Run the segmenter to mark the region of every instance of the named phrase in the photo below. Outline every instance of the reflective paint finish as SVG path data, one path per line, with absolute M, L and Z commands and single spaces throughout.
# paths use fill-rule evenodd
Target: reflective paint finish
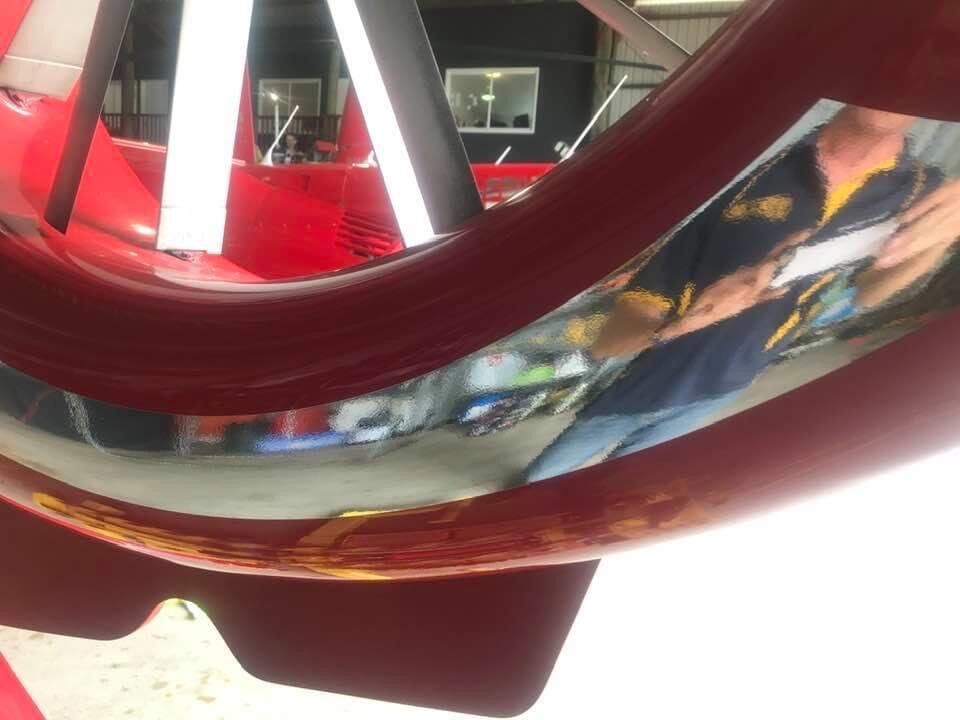
M 529 191 L 478 219 L 453 240 L 330 278 L 254 288 L 167 281 L 133 265 L 118 265 L 113 278 L 91 273 L 98 263 L 73 264 L 79 249 L 63 238 L 47 238 L 62 264 L 34 263 L 19 276 L 9 269 L 16 260 L 31 257 L 39 243 L 21 242 L 2 246 L 9 260 L 0 267 L 11 290 L 0 334 L 9 364 L 63 387 L 133 406 L 206 415 L 278 411 L 352 397 L 421 376 L 497 339 L 553 309 L 646 247 L 743 169 L 821 95 L 946 119 L 960 119 L 943 67 L 955 67 L 960 17 L 941 3 L 889 8 L 883 16 L 867 13 L 865 4 L 813 8 L 805 3 L 752 4 L 666 88 L 575 159 L 547 175 Z M 83 492 L 8 462 L 3 494 L 21 507 L 134 548 L 206 567 L 349 579 L 436 576 L 576 560 L 709 521 L 732 518 L 765 503 L 922 454 L 954 441 L 957 316 L 951 315 L 814 383 L 671 443 L 522 489 L 419 509 L 297 522 L 214 519 L 157 510 Z M 85 314 L 37 301 L 55 267 L 57 288 L 84 307 Z M 762 117 L 743 122 L 743 87 L 767 100 Z M 869 50 L 875 45 L 896 61 L 875 82 L 865 75 L 878 71 Z M 774 57 L 796 82 L 771 81 L 767 68 Z M 807 41 L 823 52 L 783 54 Z M 112 327 L 97 323 L 107 305 L 114 310 Z M 830 44 L 823 39 L 824 14 L 832 19 Z M 902 36 L 904 23 L 915 27 L 918 35 Z M 42 334 L 58 328 L 57 344 Z M 855 31 L 864 43 L 844 44 Z M 736 98 L 741 104 L 728 106 L 716 98 Z M 697 129 L 709 117 L 710 133 Z M 676 170 L 696 166 L 695 176 Z
M 869 3 L 759 2 L 748 6 L 671 82 L 576 158 L 545 177 L 521 201 L 507 202 L 469 224 L 458 237 L 348 273 L 251 293 L 246 287 L 185 289 L 117 268 L 114 278 L 98 277 L 68 261 L 36 263 L 36 252 L 20 244 L 2 244 L 6 311 L 0 329 L 0 359 L 59 387 L 120 404 L 184 413 L 237 413 L 282 410 L 360 395 L 428 372 L 491 343 L 548 312 L 636 254 L 711 195 L 820 97 L 829 96 L 870 106 L 900 109 L 928 117 L 951 118 L 959 114 L 948 71 L 959 21 L 951 5 L 931 1 L 871 12 Z M 764 113 L 744 123 L 744 88 L 764 100 Z M 54 280 L 60 297 L 70 297 L 70 304 L 61 308 L 50 291 Z M 153 338 L 166 338 L 166 349 L 154 347 Z M 128 293 L 132 278 L 139 285 L 137 294 Z M 695 175 L 671 170 L 696 167 Z M 127 308 L 121 320 L 115 308 Z
M 878 269 L 894 225 L 943 194 L 960 217 L 960 182 L 950 177 L 960 168 L 960 125 L 919 120 L 854 106 L 820 103 L 734 182 L 670 236 L 586 292 L 523 330 L 448 367 L 376 393 L 330 404 L 266 414 L 182 416 L 136 411 L 66 393 L 7 368 L 0 369 L 0 433 L 7 457 L 97 496 L 170 512 L 252 520 L 302 520 L 406 509 L 475 496 L 548 479 L 666 442 L 775 397 L 839 368 L 953 308 L 960 300 L 954 242 L 960 231 L 960 218 L 948 220 L 946 242 L 932 248 L 938 256 L 912 271 L 913 256 L 887 270 Z M 914 242 L 930 243 L 937 232 L 925 229 Z M 755 275 L 766 283 L 748 293 L 746 282 Z

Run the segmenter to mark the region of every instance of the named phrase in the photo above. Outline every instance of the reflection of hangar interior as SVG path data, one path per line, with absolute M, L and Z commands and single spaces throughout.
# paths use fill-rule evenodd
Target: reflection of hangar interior
M 550 163 L 559 159 L 554 147 L 560 141 L 571 145 L 618 82 L 626 75 L 627 80 L 597 124 L 595 132 L 602 131 L 669 75 L 606 24 L 574 1 L 421 0 L 423 20 L 472 162 L 494 162 L 508 145 L 513 148 L 507 158 L 514 162 Z M 302 108 L 289 128 L 299 139 L 298 151 L 310 155 L 314 141 L 335 142 L 349 84 L 349 72 L 329 13 L 313 0 L 266 0 L 255 4 L 250 44 L 250 73 L 253 86 L 258 139 L 263 151 L 272 140 L 276 107 L 284 121 L 294 105 Z M 132 53 L 120 64 L 108 92 L 104 118 L 113 135 L 165 143 L 168 127 L 178 25 L 178 3 L 165 0 L 138 0 L 125 42 Z M 696 51 L 723 23 L 739 2 L 656 2 L 638 3 L 637 11 L 690 53 Z M 483 96 L 494 79 L 489 128 Z
M 563 641 L 550 625 L 567 629 L 600 555 L 726 520 L 946 448 L 960 415 L 955 368 L 960 359 L 960 108 L 955 90 L 960 27 L 956 3 L 773 0 L 0 0 L 0 525 L 12 539 L 0 552 L 0 574 L 16 578 L 0 592 L 0 624 L 101 637 L 123 635 L 169 595 L 208 602 L 231 649 L 250 672 L 306 687 L 509 717 L 531 706 Z M 74 619 L 59 603 L 76 588 L 86 593 Z M 0 656 L 0 705 L 8 682 Z M 640 650 L 655 665 L 663 653 Z
M 614 0 L 567 2 L 422 1 L 418 5 L 360 0 L 356 16 L 314 0 L 246 2 L 247 16 L 221 17 L 200 3 L 135 0 L 128 25 L 113 28 L 118 61 L 89 55 L 72 76 L 68 63 L 50 75 L 30 71 L 28 56 L 39 46 L 33 25 L 50 20 L 50 0 L 34 3 L 0 70 L 0 80 L 21 88 L 11 103 L 28 110 L 38 94 L 67 96 L 77 75 L 104 64 L 104 103 L 85 141 L 73 114 L 63 157 L 29 157 L 31 173 L 58 172 L 45 217 L 55 228 L 107 230 L 95 252 L 131 254 L 152 273 L 176 278 L 191 263 L 190 282 L 263 284 L 326 276 L 424 246 L 492 208 L 522 207 L 532 186 L 599 139 L 704 46 L 740 7 L 739 3 L 641 0 L 631 9 Z M 46 462 L 58 476 L 89 489 L 176 511 L 263 517 L 307 516 L 403 507 L 502 489 L 521 482 L 541 452 L 564 443 L 562 432 L 633 372 L 647 345 L 604 357 L 596 351 L 619 308 L 635 299 L 653 298 L 675 325 L 714 278 L 673 284 L 669 274 L 694 272 L 695 259 L 668 261 L 712 212 L 709 206 L 651 253 L 639 253 L 627 265 L 527 326 L 437 368 L 322 404 L 289 400 L 280 411 L 248 414 L 193 412 L 154 415 L 68 394 L 30 415 L 33 425 L 91 446 L 94 455 Z M 765 332 L 766 356 L 743 361 L 745 368 L 719 369 L 741 339 L 675 364 L 690 376 L 665 377 L 661 386 L 697 386 L 696 375 L 744 374 L 736 394 L 678 426 L 684 432 L 767 399 L 845 363 L 912 327 L 907 312 L 887 307 L 867 322 L 878 333 L 865 342 L 833 342 L 840 336 L 859 339 L 861 315 L 850 310 L 855 272 L 822 265 L 826 245 L 798 252 L 781 285 L 797 295 L 797 302 Z M 753 184 L 772 182 L 767 172 L 821 127 L 846 118 L 837 102 L 815 104 L 729 184 L 736 197 L 719 199 L 734 242 L 749 220 L 783 222 L 804 197 L 789 187 L 751 200 Z M 922 166 L 906 205 L 924 195 L 957 167 L 953 128 L 918 120 L 881 172 L 892 174 L 908 158 Z M 90 156 L 119 194 L 95 193 L 68 172 L 90 143 Z M 873 169 L 814 222 L 827 229 L 838 208 L 850 227 L 877 220 L 853 213 L 858 189 L 877 174 Z M 612 440 L 549 470 L 550 477 L 637 445 Z M 286 490 L 259 502 L 262 467 L 275 462 L 284 467 Z M 338 469 L 322 496 L 304 501 L 318 458 Z M 51 438 L 21 437 L 21 461 L 35 464 Z M 8 368 L 20 404 L 46 389 Z M 129 452 L 161 454 L 142 464 L 122 489 L 111 479 L 128 471 Z M 97 2 L 75 5 L 76 26 L 90 28 Z M 848 265 L 869 255 L 849 241 L 838 256 Z M 10 113 L 10 138 L 25 137 L 23 114 Z M 946 300 L 911 305 L 913 314 L 936 312 Z M 191 465 L 191 474 L 172 472 L 166 456 Z M 210 25 L 217 26 L 217 52 L 205 51 Z M 441 473 L 422 473 L 425 456 L 444 467 Z M 867 228 L 857 242 L 875 242 L 881 230 Z M 406 22 L 405 41 L 391 43 L 391 33 Z M 66 116 L 53 105 L 47 122 L 61 124 Z M 356 48 L 356 27 L 368 45 L 368 56 Z M 383 485 L 386 472 L 409 481 Z M 224 110 L 240 103 L 239 123 Z M 662 399 L 668 410 L 687 401 Z M 362 488 L 361 500 L 340 490 Z M 220 466 L 223 455 L 244 461 Z M 110 36 L 99 22 L 90 31 Z

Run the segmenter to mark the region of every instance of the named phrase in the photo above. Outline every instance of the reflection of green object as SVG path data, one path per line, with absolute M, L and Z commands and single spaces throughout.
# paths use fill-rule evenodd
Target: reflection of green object
M 529 369 L 518 375 L 515 380 L 515 385 L 520 386 L 533 385 L 547 382 L 553 379 L 555 374 L 554 369 L 551 365 L 541 365 Z

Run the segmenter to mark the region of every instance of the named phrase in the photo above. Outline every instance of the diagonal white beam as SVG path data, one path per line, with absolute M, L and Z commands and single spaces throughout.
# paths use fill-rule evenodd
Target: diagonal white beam
M 397 221 L 405 243 L 409 247 L 427 243 L 435 233 L 399 123 L 355 0 L 329 0 L 328 6 L 337 31 L 342 51 L 346 57 L 352 82 L 358 98 Z
M 184 0 L 157 243 L 158 249 L 200 251 L 217 255 L 222 251 L 228 193 L 237 125 L 237 109 L 240 103 L 253 5 L 253 0 Z
M 622 36 L 632 48 L 640 52 L 646 61 L 657 64 L 671 72 L 685 62 L 690 53 L 651 23 L 618 0 L 578 0 L 580 4 Z
M 416 0 L 329 0 L 328 4 L 391 202 L 406 245 L 410 247 L 427 242 L 432 236 L 449 232 L 484 210 Z

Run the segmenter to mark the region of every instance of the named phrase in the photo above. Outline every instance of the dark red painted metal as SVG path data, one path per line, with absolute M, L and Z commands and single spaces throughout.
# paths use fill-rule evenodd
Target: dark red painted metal
M 486 345 L 551 310 L 639 252 L 694 209 L 760 153 L 817 99 L 824 96 L 937 118 L 960 120 L 960 103 L 952 83 L 960 36 L 960 18 L 952 2 L 929 0 L 889 5 L 880 12 L 870 0 L 840 3 L 785 0 L 759 0 L 747 6 L 675 79 L 576 157 L 547 175 L 521 201 L 504 204 L 468 223 L 459 237 L 345 273 L 253 294 L 198 286 L 186 288 L 117 267 L 115 278 L 96 275 L 71 260 L 76 243 L 53 235 L 44 242 L 0 243 L 0 279 L 5 289 L 0 324 L 0 359 L 45 381 L 100 399 L 143 408 L 200 414 L 225 414 L 281 410 L 354 396 L 423 374 Z M 62 259 L 52 264 L 44 251 Z
M 366 517 L 289 522 L 227 521 L 166 513 L 91 496 L 10 463 L 3 465 L 2 494 L 32 511 L 160 556 L 213 568 L 285 573 L 309 577 L 429 577 L 592 558 L 609 545 L 625 546 L 660 536 L 671 528 L 727 518 L 808 489 L 811 484 L 837 482 L 952 444 L 960 406 L 954 369 L 960 361 L 960 316 L 953 315 L 810 385 L 709 428 L 648 451 L 527 488 L 448 505 Z M 455 248 L 451 243 L 316 283 L 317 295 L 304 293 L 299 285 L 264 293 L 279 306 L 304 310 L 296 323 L 281 322 L 267 345 L 284 363 L 286 348 L 298 349 L 300 335 L 352 342 L 336 375 L 342 390 L 355 375 L 350 359 L 389 357 L 405 348 L 408 331 L 420 338 L 422 316 L 442 328 L 448 315 L 481 335 L 506 319 L 479 316 L 487 301 L 500 308 L 501 295 L 518 301 L 513 314 L 523 316 L 554 279 L 568 290 L 585 267 L 609 271 L 610 238 L 639 238 L 631 249 L 649 240 L 645 226 L 614 221 L 628 192 L 631 203 L 664 220 L 663 209 L 644 204 L 646 195 L 627 182 L 608 199 L 580 205 L 595 183 L 582 184 L 577 210 L 592 206 L 594 213 L 573 218 L 564 204 L 546 205 L 544 198 L 567 199 L 566 186 L 591 161 L 643 175 L 648 167 L 665 167 L 660 145 L 646 146 L 645 137 L 662 129 L 641 111 L 621 130 L 544 178 L 536 192 L 489 214 L 497 228 L 504 217 L 524 227 L 527 206 L 554 232 L 571 241 L 539 256 L 541 234 L 511 236 L 513 226 L 502 229 L 514 242 L 510 262 L 500 262 L 501 280 L 533 268 L 547 268 L 540 282 L 526 287 L 504 282 L 476 289 L 477 302 L 453 303 L 460 294 L 460 256 L 486 258 L 486 245 L 470 241 L 480 224 L 465 233 L 448 264 L 433 265 Z M 0 266 L 14 292 L 5 299 L 2 336 L 28 350 L 17 357 L 45 357 L 48 352 L 76 359 L 71 373 L 95 385 L 115 363 L 98 343 L 126 341 L 123 398 L 136 405 L 145 398 L 139 381 L 156 390 L 164 382 L 143 380 L 134 362 L 152 352 L 161 358 L 182 354 L 183 341 L 195 338 L 191 312 L 199 295 L 185 271 L 159 273 L 146 259 L 126 258 L 110 270 L 126 280 L 124 302 L 112 306 L 116 337 L 104 327 L 51 350 L 44 334 L 25 323 L 61 313 L 84 327 L 84 306 L 62 301 L 101 303 L 89 290 L 99 286 L 96 236 L 73 241 L 24 229 L 0 248 L 7 257 L 32 260 L 15 275 L 9 263 Z M 859 35 L 864 43 L 882 42 L 902 64 L 885 68 L 888 96 L 854 95 L 853 87 L 871 87 L 850 56 L 851 85 L 844 99 L 939 117 L 960 117 L 955 101 L 930 70 L 930 57 L 949 63 L 960 44 L 944 44 L 944 38 L 960 36 L 960 15 L 943 3 L 897 5 L 884 14 L 858 15 L 874 32 Z M 678 209 L 697 203 L 677 198 L 682 183 L 703 190 L 732 173 L 731 149 L 769 145 L 770 114 L 777 118 L 777 133 L 801 108 L 783 100 L 807 82 L 802 75 L 779 94 L 765 84 L 769 73 L 751 69 L 720 39 L 677 80 L 676 96 L 666 91 L 648 113 L 678 97 L 726 98 L 731 79 L 715 64 L 725 57 L 744 87 L 771 92 L 765 113 L 754 124 L 739 122 L 726 143 L 713 143 L 699 160 L 697 175 L 660 177 L 662 207 Z M 728 31 L 753 44 L 754 57 L 777 56 L 790 68 L 795 56 L 778 53 L 795 38 L 812 40 L 806 3 L 757 4 Z M 239 297 L 207 292 L 219 314 L 209 318 L 212 334 L 238 325 L 240 308 L 258 308 L 247 329 L 254 334 L 270 308 Z M 421 300 L 409 308 L 383 302 L 360 323 L 353 314 L 367 287 L 382 282 Z M 434 361 L 423 347 L 400 360 L 372 365 L 377 384 L 389 384 Z M 205 414 L 219 414 L 218 398 L 233 397 L 224 407 L 241 409 L 269 395 L 252 385 L 248 395 L 205 393 L 191 406 Z M 403 278 L 422 261 L 436 271 L 429 290 L 446 303 L 444 316 Z M 28 306 L 23 277 L 41 277 L 60 293 L 51 306 Z M 147 341 L 134 321 L 156 312 L 160 296 L 166 300 L 169 330 Z M 334 288 L 344 297 L 337 322 L 310 323 L 312 308 Z M 698 141 L 697 116 L 680 113 L 673 124 L 685 142 L 672 145 L 674 156 Z M 852 29 L 849 5 L 816 8 L 837 20 L 829 27 Z M 596 242 L 591 253 L 554 221 L 561 215 Z M 891 20 L 924 25 L 927 35 L 889 34 Z M 290 360 L 289 383 L 278 381 L 279 398 L 308 376 Z M 821 45 L 821 52 L 803 56 L 815 78 L 820 56 L 836 57 L 837 45 Z M 462 330 L 436 353 L 470 345 L 474 334 Z M 638 165 L 626 161 L 634 142 L 654 154 Z M 228 385 L 238 378 L 225 354 L 218 378 Z M 403 333 L 379 329 L 381 316 L 395 317 Z M 733 114 L 720 100 L 712 118 L 728 123 Z M 557 266 L 556 256 L 569 257 L 570 247 L 580 247 L 571 266 Z M 910 63 L 902 53 L 923 50 L 927 60 Z M 918 91 L 907 81 L 935 77 Z M 240 330 L 226 350 L 247 342 Z M 316 362 L 329 361 L 330 353 L 319 350 Z M 759 17 L 768 31 L 755 30 Z M 739 168 L 750 158 L 736 156 Z
M 960 120 L 960 99 L 952 90 L 960 71 L 960 8 L 947 0 L 926 0 L 878 7 L 867 0 L 840 3 L 773 0 L 751 4 L 668 86 L 593 145 L 542 179 L 534 191 L 479 218 L 456 240 L 311 283 L 285 286 L 252 297 L 184 284 L 186 274 L 159 273 L 145 261 L 113 259 L 107 276 L 95 248 L 103 234 L 64 238 L 20 222 L 0 246 L 0 279 L 6 288 L 0 318 L 0 358 L 55 383 L 127 404 L 208 414 L 285 408 L 356 394 L 430 370 L 525 324 L 591 284 L 647 245 L 718 189 L 822 96 L 947 120 Z M 816 382 L 705 429 L 637 454 L 524 488 L 433 507 L 361 517 L 279 522 L 230 520 L 167 513 L 88 494 L 6 460 L 0 463 L 0 494 L 21 508 L 0 505 L 2 575 L 24 579 L 0 593 L 3 623 L 106 638 L 130 631 L 167 595 L 185 595 L 204 602 L 233 648 L 257 672 L 318 688 L 331 663 L 347 662 L 352 678 L 329 689 L 357 693 L 358 678 L 389 678 L 387 692 L 408 703 L 411 686 L 431 705 L 430 693 L 486 672 L 468 694 L 478 702 L 525 667 L 513 660 L 545 640 L 498 633 L 495 653 L 484 637 L 504 617 L 537 620 L 551 585 L 512 585 L 530 574 L 501 571 L 581 560 L 725 520 L 956 445 L 960 416 L 960 315 L 955 313 Z M 239 573 L 279 574 L 318 579 L 411 581 L 384 583 L 308 583 Z M 421 651 L 437 624 L 457 652 Z M 145 557 L 71 534 L 55 524 L 156 557 Z M 443 673 L 429 688 L 413 668 Z M 426 583 L 416 579 L 454 575 L 459 581 Z M 369 626 L 342 623 L 345 615 L 365 618 Z M 62 598 L 70 594 L 74 616 L 63 614 Z M 568 621 L 576 603 L 550 621 Z M 570 566 L 537 570 L 574 573 Z M 404 612 L 428 607 L 425 617 Z
M 12 668 L 0 652 L 0 717 L 4 720 L 44 720 L 43 716 L 17 677 Z
M 0 466 L 0 494 L 25 509 L 93 536 L 156 556 L 209 569 L 285 575 L 319 579 L 378 580 L 461 575 L 583 560 L 710 524 L 727 521 L 810 492 L 867 475 L 954 445 L 960 416 L 960 385 L 955 378 L 960 356 L 960 314 L 954 313 L 919 331 L 813 383 L 709 427 L 648 450 L 524 488 L 431 507 L 359 517 L 289 521 L 254 521 L 181 515 L 127 504 L 80 491 L 5 460 Z
M 0 542 L 0 576 L 18 578 L 0 591 L 0 622 L 37 631 L 106 640 L 121 637 L 139 628 L 158 603 L 172 596 L 194 600 L 212 618 L 230 649 L 248 671 L 267 680 L 323 690 L 488 715 L 514 715 L 531 706 L 543 688 L 597 564 L 589 563 L 449 581 L 391 583 L 315 583 L 204 572 L 136 555 L 119 548 L 85 539 L 0 503 L 0 536 L 31 540 L 28 544 Z

